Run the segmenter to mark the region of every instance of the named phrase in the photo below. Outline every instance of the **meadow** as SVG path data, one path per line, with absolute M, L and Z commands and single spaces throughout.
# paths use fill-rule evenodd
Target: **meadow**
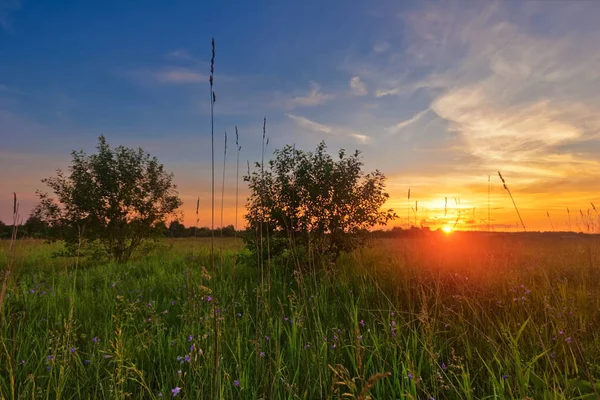
M 0 321 L 0 399 L 151 399 L 170 397 L 193 399 L 368 399 L 597 399 L 600 395 L 600 240 L 599 236 L 562 237 L 457 232 L 447 235 L 435 232 L 423 236 L 371 240 L 370 245 L 343 256 L 327 268 L 300 270 L 271 261 L 266 272 L 243 263 L 246 251 L 240 239 L 217 239 L 213 274 L 209 239 L 167 239 L 123 265 L 98 260 L 51 257 L 61 245 L 26 239 L 17 241 L 14 267 Z M 6 267 L 9 241 L 1 241 L 0 270 Z

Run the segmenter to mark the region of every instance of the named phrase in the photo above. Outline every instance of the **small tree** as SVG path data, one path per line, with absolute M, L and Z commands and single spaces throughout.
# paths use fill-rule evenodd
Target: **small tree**
M 99 243 L 109 256 L 120 262 L 126 261 L 144 240 L 154 235 L 169 217 L 173 216 L 181 203 L 176 190 L 176 186 L 172 183 L 173 175 L 167 173 L 155 157 L 152 158 L 140 148 L 135 150 L 120 146 L 112 150 L 101 135 L 97 149 L 97 154 L 88 155 L 82 151 L 73 151 L 69 175 L 65 175 L 61 170 L 57 170 L 57 176 L 42 180 L 55 192 L 56 200 L 39 191 L 40 204 L 35 208 L 33 214 L 52 228 L 53 238 L 65 240 L 68 249 L 75 250 L 83 239 L 83 244 Z
M 385 191 L 385 175 L 379 171 L 366 174 L 362 171 L 363 164 L 358 150 L 349 157 L 343 149 L 339 151 L 337 161 L 326 153 L 326 145 L 322 141 L 314 152 L 304 152 L 289 145 L 274 152 L 275 158 L 263 167 L 257 162 L 255 171 L 243 179 L 248 182 L 251 193 L 247 205 L 246 219 L 252 231 L 258 232 L 262 229 L 269 237 L 271 254 L 275 255 L 290 247 L 290 242 L 310 248 L 318 255 L 335 259 L 342 251 L 349 251 L 362 243 L 369 228 L 384 224 L 397 217 L 392 210 L 380 210 L 389 196 Z M 256 242 L 260 235 L 256 235 L 248 240 L 251 249 L 259 248 Z

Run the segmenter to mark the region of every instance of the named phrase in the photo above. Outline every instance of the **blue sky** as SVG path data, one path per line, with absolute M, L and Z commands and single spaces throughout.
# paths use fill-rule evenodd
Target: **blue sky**
M 554 225 L 566 224 L 565 208 L 588 210 L 590 201 L 599 203 L 600 145 L 600 30 L 595 17 L 600 14 L 600 2 L 403 2 L 395 1 L 211 2 L 100 2 L 0 0 L 0 169 L 0 220 L 10 220 L 12 191 L 18 192 L 24 217 L 35 203 L 35 189 L 44 189 L 39 180 L 68 165 L 71 149 L 93 150 L 98 136 L 103 133 L 112 145 L 140 146 L 159 158 L 175 175 L 184 203 L 185 222 L 192 223 L 196 196 L 208 206 L 210 198 L 210 114 L 208 81 L 211 37 L 215 36 L 217 51 L 215 79 L 217 154 L 221 154 L 225 129 L 232 139 L 235 125 L 239 126 L 243 163 L 260 158 L 262 118 L 266 116 L 271 149 L 291 143 L 308 150 L 324 139 L 331 148 L 362 149 L 367 170 L 379 168 L 388 176 L 390 204 L 406 216 L 405 194 L 409 187 L 420 204 L 418 219 L 432 226 L 454 222 L 443 215 L 443 197 L 460 198 L 460 208 L 453 199 L 453 221 L 459 216 L 461 227 L 477 226 L 487 215 L 487 178 L 492 175 L 493 223 L 502 228 L 515 223 L 516 217 L 495 173 L 502 170 L 523 211 L 525 221 L 541 229 L 549 228 L 546 210 L 555 216 Z M 234 221 L 235 153 L 228 153 L 225 224 Z M 203 209 L 201 225 L 209 220 L 209 209 Z

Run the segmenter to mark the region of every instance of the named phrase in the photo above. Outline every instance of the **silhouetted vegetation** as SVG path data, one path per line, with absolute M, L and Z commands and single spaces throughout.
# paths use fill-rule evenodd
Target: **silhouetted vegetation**
M 251 193 L 247 203 L 246 219 L 250 230 L 256 234 L 246 236 L 248 247 L 251 251 L 262 251 L 262 257 L 277 256 L 291 249 L 297 258 L 299 253 L 310 254 L 319 259 L 336 259 L 343 252 L 351 251 L 364 243 L 369 229 L 377 225 L 383 225 L 397 217 L 393 210 L 382 211 L 381 208 L 389 196 L 385 191 L 385 175 L 378 170 L 365 174 L 359 151 L 349 156 L 343 149 L 338 152 L 338 159 L 334 160 L 326 151 L 326 144 L 322 141 L 314 152 L 307 152 L 288 146 L 274 152 L 275 157 L 265 165 L 256 162 L 254 171 L 243 179 L 248 182 Z
M 57 199 L 52 198 L 46 193 L 38 192 L 40 203 L 34 210 L 32 227 L 39 227 L 40 222 L 50 228 L 47 232 L 47 236 L 65 241 L 68 250 L 72 253 L 76 250 L 100 246 L 108 256 L 120 262 L 128 260 L 135 250 L 147 239 L 160 234 L 161 223 L 174 216 L 181 203 L 172 180 L 174 176 L 166 172 L 162 164 L 141 149 L 135 150 L 121 146 L 111 149 L 102 135 L 97 146 L 98 154 L 88 155 L 82 151 L 72 151 L 72 162 L 68 175 L 59 170 L 56 176 L 43 180 L 52 190 Z

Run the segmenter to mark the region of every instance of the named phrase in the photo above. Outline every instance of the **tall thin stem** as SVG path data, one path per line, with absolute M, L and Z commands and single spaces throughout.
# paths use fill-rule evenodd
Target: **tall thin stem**
M 227 134 L 225 130 L 224 145 L 224 152 L 223 165 L 222 186 L 221 207 L 221 217 L 220 221 L 221 231 L 221 237 L 223 237 L 223 223 L 224 201 L 225 179 L 226 166 L 227 144 Z
M 215 192 L 214 177 L 215 176 L 214 171 L 214 106 L 216 99 L 215 93 L 213 89 L 214 83 L 214 72 L 215 50 L 215 42 L 213 37 L 212 42 L 212 49 L 211 66 L 210 70 L 211 74 L 209 79 L 210 85 L 211 118 L 211 261 L 213 277 L 215 272 L 214 257 L 214 197 Z
M 214 79 L 215 44 L 214 37 L 211 42 L 212 48 L 211 67 L 210 71 L 211 73 L 209 81 L 210 82 L 211 120 L 211 204 L 211 261 L 213 277 L 216 281 L 214 254 L 214 215 L 215 207 L 214 200 L 215 196 L 214 151 L 214 105 L 216 100 L 216 96 L 213 89 Z M 213 323 L 214 345 L 213 374 L 213 398 L 216 400 L 218 397 L 219 354 L 218 343 L 218 323 L 216 311 L 216 305 L 213 301 Z
M 508 193 L 513 203 L 513 204 L 518 216 L 524 231 L 526 232 L 527 231 L 519 211 L 515 201 L 508 187 L 507 186 L 505 181 L 500 172 L 498 170 L 498 174 L 502 182 L 505 189 Z
M 490 197 L 491 191 L 491 175 L 488 175 L 488 232 L 489 232 L 491 227 L 490 223 L 491 219 Z
M 197 235 L 197 229 L 199 221 L 199 207 L 200 203 L 199 201 L 199 197 L 197 198 L 196 213 L 196 223 L 194 229 L 194 237 L 198 236 Z
M 238 129 L 235 125 L 236 139 L 236 148 L 237 152 L 236 169 L 236 189 L 235 212 L 235 228 L 234 237 L 237 237 L 238 221 L 238 206 L 239 184 L 239 163 L 241 148 L 239 144 L 239 140 Z
M 407 200 L 407 228 L 410 228 L 410 208 L 411 210 L 410 202 L 410 198 L 411 190 L 409 187 L 408 191 Z

